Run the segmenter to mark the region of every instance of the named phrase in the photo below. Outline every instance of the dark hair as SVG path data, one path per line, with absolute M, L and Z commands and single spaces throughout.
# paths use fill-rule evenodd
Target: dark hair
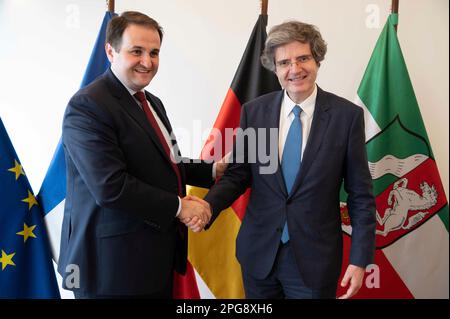
M 323 39 L 319 31 L 316 26 L 296 21 L 289 21 L 272 27 L 267 37 L 264 50 L 261 58 L 261 62 L 264 67 L 271 71 L 275 71 L 275 50 L 280 46 L 296 41 L 303 43 L 309 43 L 313 57 L 318 65 L 320 66 L 320 62 L 324 59 L 327 49 L 327 45 Z
M 127 27 L 131 24 L 142 26 L 154 29 L 158 32 L 161 43 L 163 38 L 163 30 L 157 21 L 142 13 L 134 11 L 127 11 L 118 16 L 113 17 L 109 22 L 107 26 L 106 37 L 106 43 L 109 43 L 118 53 L 121 47 L 122 37 L 123 33 Z

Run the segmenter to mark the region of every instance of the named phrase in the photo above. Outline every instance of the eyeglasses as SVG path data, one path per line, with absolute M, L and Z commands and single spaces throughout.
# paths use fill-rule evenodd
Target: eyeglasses
M 276 64 L 277 67 L 282 70 L 290 68 L 293 64 L 298 65 L 300 64 L 301 65 L 306 63 L 310 61 L 314 57 L 311 55 L 303 55 L 296 58 L 295 61 L 291 62 L 291 61 L 286 59 L 286 60 L 277 61 Z

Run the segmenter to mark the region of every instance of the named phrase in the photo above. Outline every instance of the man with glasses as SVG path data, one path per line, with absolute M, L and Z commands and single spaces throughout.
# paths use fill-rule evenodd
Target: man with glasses
M 255 163 L 250 161 L 250 148 L 257 149 L 259 145 L 251 145 L 244 136 L 244 145 L 235 145 L 231 164 L 220 181 L 214 185 L 204 199 L 210 203 L 213 213 L 212 222 L 222 210 L 231 205 L 249 186 L 252 190 L 248 206 L 237 238 L 236 253 L 242 269 L 246 298 L 335 298 L 338 281 L 341 272 L 343 243 L 341 228 L 339 195 L 342 183 L 348 195 L 348 206 L 352 229 L 352 240 L 349 264 L 340 285 L 349 287 L 341 298 L 348 298 L 354 295 L 362 285 L 365 267 L 373 261 L 375 242 L 375 204 L 365 148 L 364 117 L 363 110 L 349 101 L 323 90 L 316 85 L 316 77 L 327 48 L 321 35 L 315 26 L 295 21 L 274 26 L 269 33 L 261 60 L 263 65 L 277 75 L 283 90 L 264 95 L 244 105 L 241 112 L 241 127 L 244 131 L 253 129 L 258 139 L 271 128 L 278 128 L 278 154 L 279 166 L 275 173 L 265 174 L 260 170 L 265 164 L 258 158 Z

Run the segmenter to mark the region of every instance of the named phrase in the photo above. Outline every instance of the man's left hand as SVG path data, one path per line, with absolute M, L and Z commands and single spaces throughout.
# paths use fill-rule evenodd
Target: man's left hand
M 339 297 L 339 299 L 348 299 L 357 293 L 361 287 L 363 281 L 365 270 L 364 268 L 350 264 L 347 268 L 343 278 L 341 284 L 342 287 L 346 287 L 350 281 L 350 286 L 345 294 Z

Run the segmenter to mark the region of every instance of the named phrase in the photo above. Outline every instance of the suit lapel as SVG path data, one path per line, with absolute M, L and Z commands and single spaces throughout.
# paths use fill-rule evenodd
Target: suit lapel
M 327 112 L 329 108 L 327 101 L 325 92 L 318 87 L 316 102 L 313 118 L 311 129 L 305 149 L 303 155 L 300 171 L 296 178 L 291 194 L 294 194 L 298 188 L 299 188 L 308 172 L 310 167 L 314 160 L 323 140 L 324 135 L 328 126 L 330 116 Z
M 181 153 L 179 147 L 177 143 L 169 120 L 165 112 L 162 104 L 153 96 L 146 91 L 146 96 L 150 103 L 153 108 L 162 122 L 169 134 L 172 149 L 174 154 L 177 161 L 176 164 L 182 175 L 182 180 L 185 180 L 185 174 L 182 163 L 181 158 Z
M 164 157 L 170 164 L 170 160 L 167 155 L 156 133 L 153 128 L 150 124 L 145 115 L 143 111 L 128 91 L 120 82 L 115 76 L 109 68 L 105 73 L 105 77 L 110 90 L 111 94 L 116 97 L 123 108 L 136 122 L 149 136 L 157 148 L 161 153 Z
M 264 111 L 265 119 L 264 123 L 268 123 L 266 128 L 270 133 L 270 128 L 277 128 L 277 132 L 279 133 L 280 112 L 281 108 L 282 100 L 284 92 L 282 89 L 274 98 L 272 102 L 266 106 L 264 106 L 268 109 Z M 279 141 L 279 135 L 276 142 L 277 148 L 276 158 L 277 162 L 277 169 L 274 175 L 279 188 L 285 196 L 287 196 L 287 192 L 283 176 L 282 176 L 280 159 L 279 158 L 279 151 L 278 147 Z M 268 132 L 266 138 L 266 150 L 270 150 L 270 137 Z
M 169 120 L 165 114 L 165 113 L 162 107 L 158 102 L 152 95 L 147 92 L 146 93 L 146 97 L 150 102 L 150 104 L 162 122 L 169 134 L 171 134 L 172 130 Z

